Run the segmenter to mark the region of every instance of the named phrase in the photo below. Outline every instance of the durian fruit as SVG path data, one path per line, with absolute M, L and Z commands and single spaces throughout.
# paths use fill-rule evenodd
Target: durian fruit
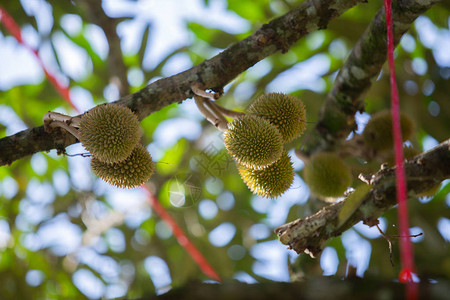
M 343 195 L 347 188 L 352 182 L 352 177 L 350 169 L 342 159 L 337 154 L 326 152 L 322 152 L 312 156 L 309 161 L 305 164 L 304 173 L 304 179 L 313 194 L 320 197 L 338 197 Z
M 280 93 L 268 93 L 262 95 L 252 103 L 248 110 L 249 113 L 263 118 L 267 120 L 278 128 L 283 138 L 284 143 L 290 142 L 301 135 L 305 129 L 306 125 L 306 111 L 303 102 L 298 98 L 291 95 Z
M 362 134 L 363 138 L 367 145 L 376 150 L 384 150 L 391 149 L 393 146 L 392 119 L 391 112 L 388 110 L 384 110 L 374 114 L 369 121 L 366 126 Z M 400 117 L 401 128 L 403 141 L 410 139 L 413 135 L 415 130 L 415 125 L 411 118 L 405 114 L 401 112 Z
M 94 156 L 91 162 L 91 167 L 95 175 L 96 175 L 108 183 L 121 188 L 131 188 L 139 186 L 147 181 L 153 173 L 154 169 L 154 163 L 149 153 L 142 145 L 138 144 L 134 149 L 129 157 L 122 161 L 117 163 L 106 163 L 101 161 Z
M 274 198 L 279 196 L 285 192 L 292 185 L 294 177 L 294 171 L 291 160 L 287 152 L 283 150 L 281 158 L 276 162 L 263 169 L 254 169 L 238 164 L 238 169 L 242 179 L 247 185 L 252 192 L 261 196 L 268 198 Z
M 283 143 L 281 135 L 277 128 L 266 120 L 256 116 L 247 114 L 234 120 L 229 126 L 228 130 L 224 134 L 224 142 L 227 149 L 230 154 L 238 163 L 251 168 L 258 169 L 263 168 L 277 161 L 281 156 L 283 148 Z
M 119 105 L 105 104 L 94 108 L 82 115 L 79 127 L 79 139 L 83 146 L 97 159 L 106 163 L 116 163 L 124 160 L 129 156 L 140 140 L 141 134 L 138 118 L 129 108 Z

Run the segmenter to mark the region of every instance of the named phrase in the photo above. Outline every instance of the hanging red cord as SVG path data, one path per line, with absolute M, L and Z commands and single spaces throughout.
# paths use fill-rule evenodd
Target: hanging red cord
M 171 229 L 178 242 L 189 254 L 198 265 L 204 274 L 214 280 L 221 282 L 222 281 L 217 272 L 213 269 L 205 258 L 201 253 L 187 237 L 176 222 L 159 202 L 155 196 L 151 192 L 145 184 L 140 187 L 146 192 L 150 204 L 153 209 L 160 217 Z M 67 103 L 73 108 L 80 113 L 80 111 L 75 107 L 70 98 L 68 87 L 62 85 L 46 68 L 37 50 L 33 49 L 22 39 L 20 27 L 18 25 L 5 9 L 0 6 L 0 21 L 6 28 L 16 39 L 22 45 L 34 53 L 43 69 L 46 76 Z
M 186 249 L 186 250 L 198 265 L 204 274 L 216 281 L 223 282 L 219 276 L 204 257 L 195 246 L 188 238 L 183 231 L 176 222 L 164 208 L 159 202 L 147 186 L 144 183 L 141 188 L 146 191 L 149 200 L 152 207 L 171 229 L 179 244 Z
M 71 100 L 69 94 L 69 90 L 67 86 L 62 85 L 52 73 L 47 69 L 40 56 L 37 50 L 33 48 L 23 40 L 20 27 L 18 25 L 5 9 L 0 6 L 0 21 L 5 27 L 16 39 L 16 40 L 35 55 L 45 74 L 49 81 L 53 84 L 55 88 L 58 92 L 72 108 L 78 112 L 80 112 L 75 106 Z
M 395 78 L 394 51 L 393 21 L 392 19 L 391 0 L 385 0 L 384 5 L 386 16 L 388 53 L 388 58 L 390 73 L 391 95 L 391 102 L 395 158 L 396 168 L 396 193 L 398 205 L 398 216 L 400 235 L 400 255 L 402 267 L 399 277 L 400 282 L 408 283 L 407 288 L 407 299 L 417 299 L 418 294 L 417 285 L 412 282 L 412 273 L 415 269 L 414 265 L 412 245 L 410 241 L 408 209 L 407 204 L 407 191 L 404 167 L 403 148 L 400 119 L 399 96 Z

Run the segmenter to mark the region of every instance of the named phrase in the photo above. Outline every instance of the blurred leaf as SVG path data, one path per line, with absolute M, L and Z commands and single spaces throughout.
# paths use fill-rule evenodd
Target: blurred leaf
M 339 212 L 338 217 L 338 221 L 337 228 L 341 227 L 356 210 L 360 205 L 372 187 L 369 185 L 359 185 L 345 200 Z

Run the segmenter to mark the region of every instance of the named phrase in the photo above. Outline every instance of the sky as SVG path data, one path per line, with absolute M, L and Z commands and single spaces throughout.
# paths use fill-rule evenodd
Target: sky
M 121 23 L 118 28 L 122 49 L 125 54 L 137 53 L 144 30 L 152 23 L 152 31 L 144 60 L 144 67 L 149 70 L 175 49 L 190 44 L 192 38 L 186 30 L 184 21 L 188 20 L 226 31 L 233 34 L 247 32 L 250 27 L 248 21 L 227 10 L 225 0 L 212 0 L 207 8 L 201 0 L 174 1 L 141 0 L 135 1 L 107 0 L 102 2 L 105 12 L 112 17 L 134 17 Z M 76 210 L 59 215 L 47 222 L 35 233 L 29 233 L 24 239 L 25 246 L 36 251 L 49 246 L 55 254 L 63 256 L 73 253 L 83 262 L 107 278 L 106 283 L 102 282 L 88 269 L 80 269 L 73 274 L 73 282 L 86 296 L 95 299 L 105 295 L 109 298 L 123 296 L 127 288 L 126 284 L 118 279 L 118 272 L 132 271 L 130 266 L 121 266 L 100 253 L 106 247 L 102 241 L 93 241 L 91 248 L 82 244 L 80 229 L 69 221 L 68 215 L 80 213 Z M 40 41 L 40 36 L 48 34 L 53 26 L 51 6 L 42 0 L 20 0 L 27 14 L 37 19 L 38 31 L 27 25 L 22 27 L 22 33 L 25 41 L 34 48 L 39 47 L 39 52 L 45 64 L 66 85 L 69 79 L 81 80 L 92 71 L 92 62 L 85 51 L 73 43 L 60 32 L 52 36 L 61 65 L 61 70 L 49 45 Z M 99 194 L 106 194 L 108 203 L 119 213 L 116 217 L 124 219 L 128 227 L 135 228 L 154 214 L 146 203 L 144 194 L 139 190 L 123 191 L 91 179 L 89 161 L 80 157 L 68 158 L 71 175 L 80 190 L 93 188 Z M 36 84 L 46 80 L 43 71 L 33 54 L 17 43 L 13 37 L 0 35 L 0 91 L 26 84 Z M 61 170 L 54 175 L 56 185 L 30 181 L 27 192 L 28 198 L 22 201 L 16 226 L 25 229 L 47 218 L 53 212 L 46 210 L 46 204 L 53 202 L 56 195 L 66 194 L 70 188 L 69 177 Z M 267 92 L 278 91 L 291 92 L 300 88 L 320 92 L 325 91 L 326 83 L 321 77 L 329 71 L 330 61 L 326 55 L 318 54 L 281 73 L 266 87 Z M 181 138 L 195 140 L 201 135 L 201 127 L 199 122 L 202 118 L 192 101 L 185 101 L 180 108 L 188 112 L 186 116 L 162 122 L 154 133 L 154 140 L 149 148 L 156 160 L 169 148 Z M 306 188 L 290 190 L 275 202 L 256 196 L 250 201 L 254 210 L 268 215 L 265 222 L 252 226 L 250 233 L 256 240 L 267 238 L 273 228 L 283 224 L 291 205 L 305 203 L 310 192 Z M 297 256 L 276 240 L 256 244 L 249 252 L 257 259 L 252 269 L 256 274 L 274 280 L 289 281 L 286 259 L 293 259 Z M 369 264 L 371 245 L 357 233 L 373 239 L 379 236 L 378 230 L 360 224 L 342 234 L 342 242 L 347 251 L 347 259 L 357 267 L 357 275 L 362 277 Z M 418 17 L 416 27 L 423 45 L 431 49 L 438 64 L 450 67 L 450 30 L 437 29 L 427 17 Z M 222 210 L 232 209 L 234 202 L 233 196 L 218 185 L 210 187 L 217 190 L 218 200 L 204 199 L 199 202 L 198 209 L 199 215 L 206 220 L 213 218 Z M 167 291 L 171 284 L 169 268 L 163 259 L 156 256 L 148 256 L 145 261 L 145 268 L 160 293 Z M 236 232 L 233 224 L 224 222 L 208 234 L 209 241 L 218 248 L 229 244 Z M 95 52 L 103 59 L 109 51 L 105 36 L 97 25 L 89 25 L 86 29 L 88 39 Z M 10 108 L 0 103 L 0 123 L 7 125 L 7 134 L 13 134 L 27 127 Z M 75 85 L 70 88 L 70 95 L 77 108 L 82 111 L 92 108 L 95 104 L 89 91 Z M 188 57 L 181 54 L 173 57 L 163 70 L 164 76 L 170 76 L 193 66 Z M 337 272 L 338 260 L 334 248 L 326 247 L 320 261 L 325 276 Z M 71 35 L 77 34 L 83 25 L 79 16 L 67 14 L 61 21 L 61 26 Z M 124 246 L 124 238 L 120 231 L 112 229 L 107 234 L 108 242 L 114 245 L 119 253 Z M 3 197 L 10 198 L 18 191 L 14 178 L 6 178 L 1 184 Z M 329 47 L 332 56 L 344 58 L 348 53 L 345 43 L 337 39 Z M 38 153 L 31 158 L 31 166 L 38 173 L 45 173 L 47 166 L 43 154 Z M 254 88 L 251 84 L 243 82 L 236 89 L 236 102 L 244 101 Z M 307 46 L 311 49 L 319 48 L 324 41 L 323 32 L 317 32 L 308 37 Z M 0 219 L 0 248 L 8 241 L 11 232 L 6 221 Z M 142 70 L 134 69 L 127 74 L 131 85 L 141 85 L 144 77 Z M 261 61 L 247 72 L 260 75 L 269 72 L 271 67 L 267 61 Z M 39 285 L 44 275 L 33 269 L 25 278 L 30 285 Z M 118 89 L 110 84 L 104 91 L 105 100 L 109 102 L 118 99 Z M 414 39 L 407 34 L 400 43 L 405 51 L 412 52 L 416 47 Z M 418 60 L 412 63 L 414 71 L 419 75 L 427 72 L 426 62 Z M 155 232 L 163 239 L 171 236 L 170 230 L 160 222 Z M 233 245 L 228 255 L 239 258 L 245 250 L 241 245 Z M 244 272 L 238 271 L 235 275 L 236 279 L 251 283 L 256 280 Z M 108 214 L 108 208 L 100 202 L 96 202 L 94 209 L 98 215 Z M 440 232 L 450 232 L 450 220 L 443 218 L 439 225 Z M 370 116 L 362 114 L 357 116 L 360 132 Z M 303 169 L 303 162 L 291 154 L 296 171 Z M 425 148 L 429 149 L 437 143 L 431 136 L 425 140 Z M 293 187 L 306 187 L 301 178 L 296 174 Z M 74 153 L 82 151 L 81 145 L 72 145 L 68 151 Z M 173 198 L 173 206 L 179 205 L 180 198 Z M 125 205 L 120 200 L 124 197 L 131 200 Z M 382 228 L 387 226 L 385 219 L 381 218 Z M 73 115 L 75 111 L 61 111 Z M 429 112 L 436 111 L 436 107 L 431 107 Z M 61 158 L 51 153 L 57 160 Z M 445 238 L 450 240 L 448 233 Z

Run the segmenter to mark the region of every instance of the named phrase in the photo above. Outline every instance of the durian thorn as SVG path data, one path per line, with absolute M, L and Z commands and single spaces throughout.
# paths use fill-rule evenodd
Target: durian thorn
M 202 87 L 200 83 L 196 82 L 195 82 L 191 84 L 191 89 L 195 95 L 196 95 L 209 99 L 216 100 L 221 97 L 220 93 L 218 93 L 206 92 Z
M 219 130 L 224 131 L 228 129 L 227 122 L 223 115 L 218 116 L 214 114 L 215 113 L 210 110 L 209 110 L 205 104 L 205 101 L 209 99 L 196 95 L 194 95 L 194 99 L 197 106 L 199 110 L 207 120 L 219 129 Z
M 211 104 L 215 106 L 223 115 L 228 116 L 232 118 L 237 118 L 245 115 L 245 113 L 232 110 L 225 108 L 221 106 L 215 102 L 211 101 Z

